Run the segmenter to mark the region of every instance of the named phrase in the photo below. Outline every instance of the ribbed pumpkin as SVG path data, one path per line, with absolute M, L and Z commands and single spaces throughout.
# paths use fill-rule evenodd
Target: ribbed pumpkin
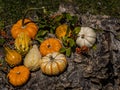
M 92 47 L 96 40 L 96 34 L 94 30 L 92 28 L 88 27 L 81 27 L 81 29 L 79 33 L 78 32 L 78 36 L 76 40 L 76 44 L 81 47 L 84 46 L 88 47 Z
M 6 52 L 5 59 L 8 64 L 13 67 L 14 66 L 19 65 L 22 61 L 22 57 L 17 51 L 13 50 L 8 47 L 5 47 Z
M 40 48 L 40 52 L 42 55 L 43 56 L 47 55 L 48 53 L 57 52 L 61 49 L 62 46 L 60 41 L 58 39 L 54 38 L 49 38 L 45 40 L 41 43 Z
M 50 53 L 43 57 L 42 57 L 40 65 L 41 69 L 41 70 L 44 74 L 51 75 L 57 75 L 61 73 L 65 70 L 67 66 L 67 62 L 66 58 L 64 54 L 60 54 L 59 52 L 52 52 L 54 53 Z
M 22 65 L 23 66 L 19 66 L 12 68 L 14 69 L 11 69 L 7 76 L 9 80 L 10 83 L 14 86 L 20 86 L 24 84 L 28 81 L 30 74 L 30 72 L 28 68 Z
M 18 52 L 23 55 L 27 53 L 30 47 L 31 39 L 30 38 L 26 33 L 22 32 L 22 34 L 21 32 L 15 40 L 15 47 Z
M 67 24 L 63 24 L 57 27 L 55 32 L 56 36 L 56 37 L 60 39 L 68 34 L 69 37 L 71 35 L 71 31 Z
M 11 31 L 12 36 L 14 39 L 17 38 L 18 35 L 22 32 L 26 33 L 30 38 L 34 38 L 37 33 L 38 29 L 38 26 L 29 19 L 24 19 L 24 23 L 22 23 L 22 19 L 21 19 L 18 21 L 12 26 Z

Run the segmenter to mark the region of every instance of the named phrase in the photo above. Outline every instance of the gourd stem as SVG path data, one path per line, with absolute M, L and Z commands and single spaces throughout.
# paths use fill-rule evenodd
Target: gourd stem
M 26 24 L 31 23 L 29 22 L 24 23 L 26 17 L 29 11 L 36 10 L 38 10 L 43 9 L 44 11 L 45 7 L 40 7 L 42 8 L 30 8 L 26 10 L 22 20 L 22 24 L 23 28 Z M 31 22 L 32 22 L 32 21 L 31 20 Z
M 57 57 L 59 53 L 57 55 L 53 57 L 52 55 L 49 57 L 52 62 L 56 57 Z
M 9 53 L 10 49 L 9 47 L 4 47 L 7 53 Z

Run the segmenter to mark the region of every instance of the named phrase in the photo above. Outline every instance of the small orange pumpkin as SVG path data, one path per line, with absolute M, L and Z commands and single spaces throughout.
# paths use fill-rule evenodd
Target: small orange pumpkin
M 15 86 L 20 86 L 26 83 L 29 78 L 30 74 L 30 72 L 28 68 L 22 65 L 23 66 L 19 66 L 12 68 L 14 69 L 11 69 L 7 76 L 9 80 L 10 83 Z
M 55 38 L 49 38 L 47 39 L 41 43 L 40 47 L 40 51 L 43 57 L 44 56 L 48 54 L 48 53 L 57 52 L 61 49 L 62 46 L 59 40 Z
M 24 23 L 23 25 L 22 20 L 21 18 L 18 22 L 17 20 L 17 24 L 16 22 L 12 27 L 11 32 L 12 36 L 14 39 L 17 38 L 18 34 L 22 33 L 20 32 L 25 32 L 27 34 L 29 34 L 27 35 L 31 38 L 34 38 L 37 33 L 38 29 L 37 25 L 31 21 L 32 20 L 26 19 L 25 18 Z M 24 26 L 24 24 L 25 24 L 25 25 Z

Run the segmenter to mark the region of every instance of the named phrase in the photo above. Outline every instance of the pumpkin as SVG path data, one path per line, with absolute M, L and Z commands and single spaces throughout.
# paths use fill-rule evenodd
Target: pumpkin
M 61 49 L 62 46 L 60 41 L 58 39 L 54 38 L 49 38 L 45 40 L 41 43 L 40 48 L 40 52 L 42 55 L 43 56 L 47 55 L 48 53 L 57 52 Z
M 20 86 L 24 84 L 28 81 L 30 74 L 30 72 L 28 68 L 22 65 L 21 66 L 17 66 L 10 70 L 7 76 L 9 80 L 10 83 L 14 86 Z
M 15 66 L 20 64 L 22 61 L 22 56 L 15 50 L 10 49 L 9 47 L 5 47 L 6 52 L 5 59 L 7 63 L 11 66 Z
M 65 36 L 67 35 L 67 32 L 69 37 L 71 35 L 71 31 L 67 24 L 63 24 L 59 26 L 56 28 L 56 29 L 55 33 L 57 38 L 60 39 Z
M 96 40 L 96 34 L 94 30 L 92 28 L 88 27 L 81 27 L 81 29 L 78 34 L 78 36 L 76 40 L 76 44 L 81 47 L 84 46 L 88 47 L 92 47 Z
M 28 35 L 23 32 L 22 33 L 21 32 L 15 40 L 15 47 L 18 52 L 23 55 L 25 55 L 28 51 L 30 46 L 31 40 Z
M 17 38 L 18 35 L 22 32 L 26 33 L 30 38 L 34 38 L 37 33 L 38 29 L 38 26 L 30 20 L 28 19 L 24 19 L 24 23 L 22 22 L 23 20 L 21 19 L 18 21 L 12 26 L 11 31 L 12 36 L 14 39 Z
M 28 70 L 34 71 L 38 69 L 39 69 L 39 65 L 41 57 L 40 51 L 39 50 L 37 46 L 38 45 L 33 45 L 33 46 L 27 54 L 24 59 L 24 65 L 30 69 Z
M 50 53 L 43 57 L 42 58 L 40 64 L 41 70 L 44 74 L 51 75 L 57 75 L 61 73 L 66 69 L 67 65 L 67 61 L 65 55 L 58 52 L 52 52 L 54 53 Z

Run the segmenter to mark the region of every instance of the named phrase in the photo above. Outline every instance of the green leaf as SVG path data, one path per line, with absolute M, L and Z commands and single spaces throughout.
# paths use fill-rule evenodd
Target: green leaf
M 66 56 L 68 56 L 68 58 L 71 54 L 71 48 L 70 47 L 66 49 Z
M 68 25 L 66 35 L 69 36 L 71 30 L 69 26 Z
M 54 29 L 52 28 L 50 29 L 50 33 L 54 34 L 52 33 L 54 33 Z
M 38 32 L 37 37 L 43 36 L 47 34 L 49 31 L 47 30 L 41 30 L 39 31 Z
M 54 22 L 58 22 L 64 17 L 61 15 L 59 15 L 55 17 Z
M 72 16 L 68 13 L 66 13 L 66 17 L 68 21 L 71 20 L 72 20 Z
M 68 46 L 67 38 L 68 39 L 65 35 L 65 37 L 62 37 L 62 42 L 64 46 Z
M 5 41 L 5 39 L 1 38 L 0 39 L 0 44 L 3 44 Z
M 73 47 L 75 45 L 75 41 L 73 39 L 69 38 L 68 40 L 70 47 Z
M 62 42 L 64 46 L 68 46 L 68 43 L 66 41 L 62 41 Z
M 40 42 L 40 43 L 44 41 L 44 39 L 42 38 L 37 38 L 36 40 Z
M 39 28 L 43 28 L 47 25 L 44 25 L 40 24 L 39 27 Z
M 81 27 L 75 27 L 74 31 L 73 29 L 73 34 L 77 35 L 80 31 L 81 29 Z
M 66 48 L 64 47 L 63 46 L 60 50 L 61 54 L 62 53 L 66 52 Z
M 97 50 L 97 45 L 95 43 L 92 47 L 93 50 Z
M 78 20 L 78 17 L 77 16 L 73 16 L 71 21 L 70 22 L 73 27 L 77 22 Z

